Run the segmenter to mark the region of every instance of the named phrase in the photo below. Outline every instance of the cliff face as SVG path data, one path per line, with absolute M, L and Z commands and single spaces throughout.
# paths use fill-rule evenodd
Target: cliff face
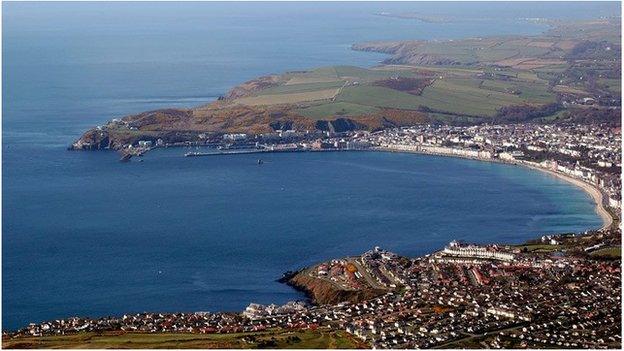
M 270 75 L 257 78 L 246 82 L 237 86 L 231 90 L 225 97 L 227 99 L 234 99 L 252 95 L 253 93 L 263 89 L 269 88 L 277 85 L 280 81 L 280 77 L 275 75 Z
M 352 45 L 352 49 L 358 51 L 377 52 L 392 55 L 391 57 L 384 60 L 383 63 L 388 64 L 396 64 L 425 65 L 455 65 L 463 63 L 450 55 L 446 55 L 430 52 L 426 49 L 425 42 L 421 41 L 398 41 L 378 42 L 365 42 Z
M 353 130 L 364 129 L 368 129 L 368 126 L 348 118 L 340 118 L 333 120 L 320 120 L 316 122 L 315 127 L 316 129 L 324 131 L 328 131 L 336 133 L 339 133 Z
M 453 65 L 491 65 L 524 69 L 564 63 L 563 59 L 577 58 L 606 59 L 619 59 L 619 50 L 615 49 L 619 44 L 620 39 L 613 41 L 603 39 L 612 36 L 619 36 L 619 23 L 590 21 L 564 24 L 560 22 L 556 28 L 540 36 L 502 36 L 467 38 L 456 40 L 404 41 L 376 41 L 359 43 L 352 45 L 352 50 L 378 52 L 392 55 L 383 62 L 389 64 L 452 66 Z M 585 42 L 590 51 L 586 57 L 574 55 L 574 49 Z M 524 66 L 519 64 L 526 61 L 531 63 Z M 608 46 L 612 50 L 605 50 Z M 600 41 L 595 40 L 602 37 Z
M 91 129 L 84 133 L 69 149 L 78 150 L 121 149 L 124 145 L 135 144 L 140 140 L 149 140 L 155 142 L 160 139 L 167 143 L 204 140 L 226 133 L 246 133 L 251 134 L 270 133 L 280 129 L 291 129 L 300 131 L 313 130 L 340 132 L 355 130 L 367 130 L 372 131 L 384 128 L 424 123 L 428 121 L 426 114 L 415 111 L 407 111 L 387 109 L 372 115 L 317 120 L 301 116 L 294 112 L 291 106 L 286 105 L 264 106 L 249 106 L 230 103 L 226 101 L 219 101 L 193 109 L 166 109 L 146 112 L 111 121 L 105 125 Z
M 366 42 L 353 44 L 351 47 L 352 50 L 360 51 L 375 52 L 383 53 L 393 55 L 401 51 L 406 49 L 407 46 L 414 46 L 418 45 L 419 41 L 372 41 L 370 42 Z
M 224 133 L 240 132 L 253 134 L 268 133 L 286 126 L 293 129 L 302 130 L 314 130 L 314 121 L 292 113 L 282 107 L 269 108 L 265 107 L 253 107 L 241 105 L 229 105 L 220 100 L 211 104 L 193 109 L 166 109 L 146 112 L 112 121 L 103 126 L 91 129 L 84 133 L 70 148 L 77 150 L 119 149 L 128 144 L 135 144 L 140 140 L 148 140 L 155 141 L 160 138 L 166 143 L 193 141 L 212 137 Z
M 104 130 L 92 129 L 84 133 L 81 138 L 76 141 L 69 149 L 90 150 L 98 150 L 111 148 L 111 144 L 108 131 Z
M 368 300 L 386 293 L 386 290 L 366 289 L 354 291 L 352 290 L 342 290 L 332 283 L 325 280 L 312 277 L 304 271 L 298 273 L 287 281 L 288 284 L 300 290 L 305 292 L 312 298 L 314 303 L 321 305 L 328 304 L 336 304 L 342 302 L 347 302 L 356 303 Z
M 439 79 L 451 78 L 478 81 L 482 74 L 465 70 L 444 71 L 446 65 L 507 67 L 524 71 L 536 68 L 562 64 L 574 59 L 608 61 L 609 66 L 620 60 L 619 38 L 620 21 L 604 20 L 599 21 L 577 22 L 560 25 L 546 34 L 538 36 L 508 36 L 444 40 L 380 41 L 359 43 L 352 46 L 353 50 L 381 52 L 390 55 L 385 64 L 403 64 L 416 67 L 397 67 L 389 66 L 369 69 L 347 66 L 322 67 L 308 71 L 294 71 L 279 75 L 268 75 L 242 83 L 215 102 L 192 109 L 165 109 L 128 116 L 87 131 L 70 148 L 81 150 L 119 149 L 142 140 L 159 140 L 168 143 L 204 140 L 228 133 L 262 134 L 280 130 L 344 132 L 354 130 L 376 131 L 381 129 L 427 123 L 469 124 L 486 121 L 508 101 L 518 101 L 518 95 L 495 97 L 506 92 L 489 87 L 468 90 L 457 82 L 436 86 Z M 550 87 L 544 87 L 540 79 L 518 79 L 520 88 L 512 91 L 532 91 L 535 87 L 539 94 L 528 93 L 520 101 L 529 105 L 540 105 L 555 95 Z M 432 98 L 412 99 L 396 92 L 419 95 L 430 86 L 432 90 Z M 499 80 L 507 86 L 511 76 L 488 73 L 488 79 Z M 466 110 L 458 107 L 464 101 L 454 101 L 458 95 L 466 95 Z M 406 14 L 407 18 L 418 18 L 425 21 L 420 14 Z M 448 101 L 448 108 L 439 103 Z

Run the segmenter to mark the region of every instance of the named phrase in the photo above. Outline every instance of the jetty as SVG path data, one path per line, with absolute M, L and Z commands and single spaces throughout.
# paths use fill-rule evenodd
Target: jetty
M 346 149 L 295 149 L 293 148 L 291 149 L 242 149 L 230 151 L 204 152 L 188 152 L 183 155 L 186 157 L 193 157 L 214 156 L 233 155 L 248 154 L 271 153 L 281 153 L 304 152 L 339 152 L 362 151 L 366 150 Z
M 207 152 L 188 152 L 183 155 L 186 157 L 194 157 L 215 156 L 225 155 L 246 154 L 250 154 L 263 153 L 274 152 L 276 151 L 266 150 L 236 150 L 234 151 L 229 151 Z

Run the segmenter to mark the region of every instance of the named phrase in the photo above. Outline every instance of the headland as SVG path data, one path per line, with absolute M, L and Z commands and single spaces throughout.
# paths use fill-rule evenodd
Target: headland
M 621 232 L 605 205 L 617 212 L 621 206 L 621 152 L 619 79 L 621 68 L 619 18 L 573 23 L 558 23 L 541 36 L 473 38 L 457 41 L 403 41 L 354 44 L 353 49 L 391 54 L 382 66 L 366 69 L 346 65 L 266 76 L 242 84 L 210 104 L 190 109 L 164 109 L 118 118 L 85 132 L 70 148 L 76 150 L 121 150 L 126 161 L 155 147 L 208 145 L 228 148 L 242 146 L 274 151 L 319 150 L 383 150 L 441 155 L 517 164 L 547 172 L 584 189 L 594 200 L 604 224 L 599 230 L 589 230 L 583 235 L 568 233 L 542 236 L 523 245 L 451 243 L 446 247 L 422 257 L 405 257 L 377 248 L 355 257 L 339 258 L 303 269 L 287 279 L 287 283 L 307 292 L 316 305 L 294 302 L 282 306 L 251 304 L 243 313 L 143 313 L 113 317 L 91 318 L 75 317 L 30 325 L 16 332 L 3 332 L 3 347 L 120 347 L 182 346 L 187 347 L 322 347 L 441 348 L 498 347 L 621 348 Z
M 392 56 L 378 67 L 332 66 L 265 76 L 243 83 L 210 104 L 188 109 L 163 109 L 117 118 L 87 131 L 69 147 L 75 150 L 113 149 L 128 154 L 139 154 L 153 146 L 194 145 L 211 145 L 222 141 L 223 135 L 255 135 L 264 142 L 283 137 L 286 132 L 292 136 L 309 137 L 360 130 L 373 132 L 389 128 L 426 124 L 469 125 L 519 123 L 600 123 L 619 124 L 620 97 L 618 92 L 619 42 L 619 18 L 571 23 L 558 21 L 552 29 L 538 36 L 472 38 L 444 41 L 398 41 L 353 44 L 353 49 L 386 53 Z M 596 76 L 596 80 L 582 80 L 582 76 Z
M 186 348 L 243 347 L 261 348 L 270 346 L 276 348 L 309 347 L 406 348 L 519 347 L 618 348 L 622 341 L 618 337 L 621 330 L 621 270 L 619 257 L 614 254 L 621 244 L 620 230 L 600 230 L 581 236 L 571 234 L 546 236 L 522 245 L 477 245 L 453 241 L 440 250 L 421 257 L 404 257 L 377 247 L 360 255 L 323 262 L 289 275 L 287 282 L 310 294 L 317 304 L 291 302 L 281 306 L 251 304 L 241 313 L 144 313 L 94 319 L 77 317 L 34 324 L 16 332 L 3 334 L 3 348 L 70 347 L 115 347 L 122 344 L 136 348 L 175 345 Z

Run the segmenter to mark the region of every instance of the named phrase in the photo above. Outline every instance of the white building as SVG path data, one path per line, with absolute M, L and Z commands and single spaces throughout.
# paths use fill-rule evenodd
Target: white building
M 461 246 L 455 242 L 452 242 L 449 246 L 445 247 L 442 253 L 449 256 L 471 258 L 491 259 L 505 261 L 513 261 L 515 257 L 514 254 L 495 251 L 489 250 L 484 247 L 469 245 L 471 246 Z
M 229 134 L 224 134 L 222 139 L 232 141 L 243 140 L 247 138 L 247 134 L 241 133 L 233 133 Z

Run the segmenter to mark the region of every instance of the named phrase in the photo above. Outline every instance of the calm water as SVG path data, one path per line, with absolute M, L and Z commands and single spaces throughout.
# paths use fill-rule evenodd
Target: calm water
M 73 315 L 105 315 L 148 310 L 156 311 L 239 310 L 250 302 L 279 303 L 302 297 L 288 287 L 272 282 L 284 271 L 333 257 L 359 253 L 377 245 L 408 255 L 423 254 L 453 239 L 516 242 L 544 233 L 578 231 L 601 225 L 589 197 L 577 188 L 537 172 L 514 167 L 453 159 L 383 153 L 281 154 L 266 156 L 267 163 L 258 167 L 253 156 L 186 159 L 181 148 L 150 152 L 142 163 L 120 164 L 114 152 L 67 152 L 64 148 L 91 126 L 128 113 L 169 106 L 191 106 L 208 102 L 238 83 L 259 75 L 332 64 L 375 65 L 382 55 L 349 51 L 350 44 L 362 40 L 426 38 L 438 39 L 497 34 L 537 34 L 546 28 L 529 24 L 517 18 L 544 16 L 575 18 L 619 12 L 619 4 L 501 4 L 495 5 L 437 4 L 129 4 L 125 3 L 57 4 L 4 3 L 3 8 L 3 118 L 2 328 L 14 329 L 30 322 Z M 409 11 L 456 16 L 452 23 L 434 24 L 373 16 L 380 11 Z

